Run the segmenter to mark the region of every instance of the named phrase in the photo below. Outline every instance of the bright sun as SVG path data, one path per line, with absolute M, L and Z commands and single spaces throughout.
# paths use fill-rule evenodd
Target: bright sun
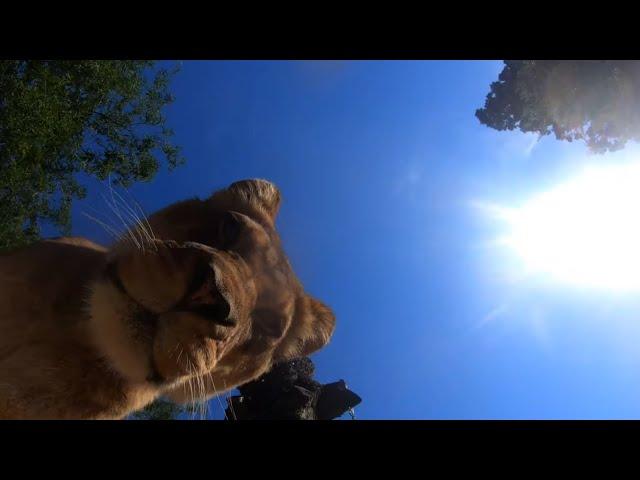
M 510 228 L 503 240 L 522 260 L 528 272 L 542 274 L 555 280 L 576 285 L 613 290 L 640 290 L 640 163 L 630 163 L 623 165 L 590 168 L 571 180 L 533 198 L 519 208 L 499 208 L 500 216 L 508 222 Z

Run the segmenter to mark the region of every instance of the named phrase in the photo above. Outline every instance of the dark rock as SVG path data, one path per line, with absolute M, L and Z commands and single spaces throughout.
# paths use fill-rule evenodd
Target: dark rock
M 261 377 L 238 388 L 240 395 L 228 398 L 228 406 L 225 412 L 228 420 L 330 420 L 339 417 L 360 403 L 362 398 L 347 388 L 346 383 L 342 380 L 324 385 L 313 379 L 315 368 L 312 361 L 305 357 L 275 365 L 272 370 Z

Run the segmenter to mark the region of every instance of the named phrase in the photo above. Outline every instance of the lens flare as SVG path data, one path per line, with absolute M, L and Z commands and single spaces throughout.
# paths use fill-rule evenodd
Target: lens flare
M 534 197 L 518 208 L 498 208 L 499 216 L 508 222 L 509 230 L 502 242 L 515 252 L 522 262 L 527 273 L 538 274 L 563 283 L 609 290 L 640 290 L 640 162 L 621 165 L 593 167 L 587 169 L 574 178 Z

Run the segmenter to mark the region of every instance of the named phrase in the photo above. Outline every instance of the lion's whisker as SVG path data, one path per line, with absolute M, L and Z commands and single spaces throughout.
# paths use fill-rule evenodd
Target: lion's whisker
M 117 241 L 120 237 L 118 233 L 109 226 L 100 220 L 90 215 L 84 211 L 83 210 L 82 214 L 91 220 L 95 222 L 100 226 L 104 228 L 107 233 L 113 237 L 113 239 Z
M 116 206 L 111 203 L 104 195 L 101 195 L 104 201 L 116 215 L 119 219 L 123 225 L 124 229 L 124 235 L 129 239 L 131 244 L 137 248 L 137 249 L 142 250 L 142 248 L 137 239 L 132 233 L 129 227 L 124 219 L 123 219 Z
M 147 215 L 144 210 L 139 203 L 138 203 L 129 190 L 125 189 L 124 190 L 128 195 L 138 210 L 147 227 L 147 232 L 149 233 L 152 240 L 158 240 L 152 228 Z
M 234 421 L 238 419 L 235 413 L 232 401 L 230 401 L 232 397 L 231 398 L 231 393 L 229 389 L 228 394 L 228 395 L 226 399 Z M 225 389 L 226 390 L 227 390 L 227 386 L 226 381 L 223 380 L 223 385 Z
M 192 406 L 194 405 L 194 394 L 192 382 L 192 375 L 191 364 L 190 359 L 186 358 L 187 363 L 187 367 L 188 377 L 187 376 L 190 395 L 190 399 L 189 403 L 190 407 L 190 411 L 191 419 L 193 419 L 193 410 Z
M 89 205 L 87 208 L 93 211 L 96 215 L 100 215 L 104 216 L 104 224 L 111 228 L 111 231 L 117 234 L 118 239 L 122 239 L 123 232 L 118 229 L 116 222 L 114 222 L 112 217 L 110 217 L 106 212 L 101 212 L 95 208 Z M 96 219 L 98 217 L 93 217 Z
M 114 242 L 123 241 L 131 243 L 126 235 L 126 230 L 120 232 L 119 228 L 114 221 L 113 218 L 106 213 L 98 211 L 97 209 L 90 206 L 86 207 L 90 209 L 97 215 L 103 215 L 105 218 L 105 222 L 85 212 L 83 214 L 100 225 L 109 233 L 114 236 Z M 107 203 L 103 195 L 103 200 Z
M 108 204 L 123 224 L 123 225 L 127 232 L 134 242 L 139 250 L 144 251 L 143 245 L 140 244 L 127 223 L 120 212 L 120 210 L 117 206 L 117 203 L 114 196 L 114 192 L 113 188 L 111 184 L 111 175 L 108 179 L 108 184 L 109 190 L 111 195 L 112 203 L 109 203 L 107 199 L 103 196 L 104 201 Z
M 133 216 L 128 209 L 127 204 L 121 203 L 124 210 L 124 214 L 129 216 L 131 223 L 130 230 L 138 239 L 140 243 L 143 247 L 147 244 L 151 245 L 151 242 L 147 242 L 147 238 L 148 236 L 142 225 L 140 221 Z M 119 193 L 113 192 L 117 195 Z
M 225 420 L 228 420 L 226 413 L 226 412 L 219 397 L 219 395 L 214 382 L 212 372 L 210 371 L 209 370 L 208 375 L 209 379 L 211 383 L 214 393 L 214 394 L 218 401 L 223 413 Z
M 139 229 L 140 236 L 141 242 L 146 240 L 148 245 L 155 247 L 153 240 L 150 235 L 145 226 L 139 217 L 134 210 L 130 207 L 122 196 L 116 191 L 114 191 L 115 195 L 117 196 L 126 212 L 124 213 L 128 213 L 131 219 L 136 224 Z
M 201 419 L 204 419 L 206 414 L 206 407 L 207 407 L 205 399 L 206 395 L 206 390 L 205 386 L 204 381 L 201 375 L 197 375 L 197 379 L 199 387 L 199 402 Z

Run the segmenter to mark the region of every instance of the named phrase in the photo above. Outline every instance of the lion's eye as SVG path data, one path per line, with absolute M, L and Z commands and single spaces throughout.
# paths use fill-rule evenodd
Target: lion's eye
M 223 248 L 227 248 L 233 244 L 237 239 L 240 233 L 242 225 L 237 215 L 232 212 L 226 212 L 224 216 L 220 225 L 220 237 L 222 242 Z

